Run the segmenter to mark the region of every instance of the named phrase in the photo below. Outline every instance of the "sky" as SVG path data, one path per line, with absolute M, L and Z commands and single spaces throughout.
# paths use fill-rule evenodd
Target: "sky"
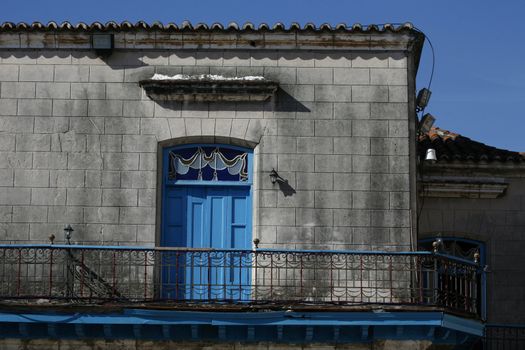
M 436 126 L 459 133 L 472 139 L 495 147 L 525 152 L 525 113 L 522 105 L 525 101 L 525 25 L 522 20 L 525 13 L 525 0 L 502 0 L 498 1 L 446 0 L 435 1 L 389 0 L 360 1 L 344 0 L 222 0 L 105 0 L 1 0 L 0 22 L 66 21 L 73 22 L 140 21 L 151 22 L 155 21 L 181 23 L 186 19 L 195 24 L 201 22 L 209 24 L 217 22 L 226 24 L 232 21 L 243 23 L 248 21 L 257 24 L 264 22 L 269 24 L 298 22 L 302 25 L 311 22 L 319 25 L 323 23 L 372 24 L 411 22 L 430 39 L 435 50 L 434 73 L 431 87 L 432 97 L 426 110 L 436 117 Z M 430 47 L 426 44 L 423 53 L 417 80 L 417 90 L 428 85 L 433 61 Z

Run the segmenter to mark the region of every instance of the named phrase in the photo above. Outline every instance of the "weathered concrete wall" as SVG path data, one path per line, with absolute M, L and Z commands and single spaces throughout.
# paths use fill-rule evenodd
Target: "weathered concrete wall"
M 57 242 L 63 241 L 62 227 L 69 222 L 74 228 L 73 241 L 86 244 L 154 245 L 156 236 L 157 190 L 157 144 L 162 141 L 193 136 L 222 136 L 255 142 L 254 235 L 262 241 L 260 247 L 360 249 L 408 249 L 410 242 L 410 197 L 409 116 L 409 97 L 407 57 L 405 52 L 294 51 L 192 50 L 155 51 L 118 50 L 105 61 L 86 50 L 4 50 L 0 55 L 0 241 L 5 242 L 25 242 L 46 243 L 51 232 L 57 236 Z M 159 104 L 149 99 L 136 82 L 155 74 L 222 74 L 228 76 L 259 75 L 281 82 L 281 89 L 275 99 L 266 103 Z M 267 176 L 273 167 L 288 181 L 288 188 L 273 187 Z
M 425 198 L 423 204 L 420 220 L 420 238 L 433 237 L 438 235 L 471 239 L 482 241 L 486 243 L 486 254 L 488 269 L 487 276 L 487 311 L 488 321 L 494 323 L 525 323 L 525 264 L 522 263 L 525 251 L 525 177 L 521 176 L 509 176 L 501 175 L 510 184 L 504 197 L 493 199 L 433 198 Z

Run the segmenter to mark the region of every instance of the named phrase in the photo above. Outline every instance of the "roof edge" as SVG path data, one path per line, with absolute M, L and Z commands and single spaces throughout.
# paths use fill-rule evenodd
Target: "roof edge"
M 188 21 L 183 21 L 180 25 L 170 22 L 166 24 L 156 21 L 150 24 L 144 21 L 140 21 L 133 23 L 126 21 L 119 22 L 111 21 L 105 23 L 95 22 L 88 24 L 84 22 L 79 22 L 75 24 L 67 21 L 60 23 L 53 21 L 46 23 L 36 21 L 31 23 L 23 22 L 3 22 L 0 26 L 0 32 L 41 31 L 67 31 L 86 32 L 109 31 L 130 31 L 137 30 L 177 32 L 182 31 L 203 31 L 254 32 L 331 32 L 335 31 L 372 34 L 406 32 L 417 31 L 411 22 L 399 23 L 372 24 L 364 25 L 358 23 L 350 25 L 344 23 L 340 23 L 336 25 L 325 23 L 318 25 L 311 23 L 307 23 L 302 26 L 298 22 L 293 22 L 288 25 L 278 22 L 271 26 L 265 22 L 258 25 L 246 21 L 242 26 L 235 22 L 231 22 L 226 25 L 219 23 L 214 23 L 210 25 L 203 23 L 198 23 L 194 25 Z
M 216 23 L 210 26 L 203 24 L 192 25 L 188 21 L 179 26 L 172 23 L 165 25 L 157 21 L 151 25 L 144 22 L 138 22 L 134 24 L 127 22 L 118 23 L 110 22 L 103 24 L 96 22 L 89 25 L 82 23 L 74 25 L 68 22 L 60 24 L 53 22 L 46 24 L 35 22 L 31 24 L 6 22 L 0 25 L 0 49 L 32 49 L 61 50 L 67 49 L 80 50 L 92 49 L 92 35 L 103 33 L 113 35 L 114 49 L 139 49 L 144 50 L 193 49 L 231 49 L 258 50 L 262 49 L 297 50 L 313 49 L 327 51 L 403 51 L 419 56 L 418 48 L 425 36 L 411 24 L 393 25 L 389 24 L 364 26 L 357 24 L 350 26 L 343 24 L 333 26 L 326 24 L 318 26 L 309 23 L 303 26 L 294 23 L 288 26 L 278 23 L 271 27 L 263 23 L 257 27 L 250 23 L 240 26 L 233 22 L 225 26 Z
M 436 150 L 437 158 L 437 164 L 448 164 L 448 166 L 460 164 L 464 164 L 470 167 L 474 164 L 478 164 L 483 167 L 489 164 L 507 164 L 505 165 L 515 164 L 520 168 L 525 166 L 525 154 L 519 152 L 502 149 L 488 145 L 478 141 L 473 140 L 460 134 L 436 127 L 432 127 L 430 131 L 419 136 L 418 141 L 418 149 L 419 157 L 424 158 L 427 149 L 432 148 Z

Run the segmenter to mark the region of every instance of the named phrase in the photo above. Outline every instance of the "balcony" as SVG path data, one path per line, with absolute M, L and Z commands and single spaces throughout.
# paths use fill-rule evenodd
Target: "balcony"
M 247 250 L 220 250 L 172 248 L 110 247 L 68 245 L 2 245 L 0 249 L 0 298 L 5 303 L 18 305 L 26 303 L 91 305 L 104 303 L 131 305 L 144 303 L 182 308 L 279 308 L 334 309 L 361 310 L 379 307 L 396 310 L 440 310 L 471 318 L 480 318 L 480 270 L 477 264 L 452 257 L 428 252 L 395 252 Z

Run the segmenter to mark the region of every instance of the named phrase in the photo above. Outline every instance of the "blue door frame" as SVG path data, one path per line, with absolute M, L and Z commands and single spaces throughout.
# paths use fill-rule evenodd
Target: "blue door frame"
M 236 147 L 217 145 L 186 145 L 163 149 L 162 219 L 160 241 L 162 247 L 190 248 L 187 252 L 183 249 L 166 255 L 162 262 L 161 277 L 163 281 L 161 295 L 168 299 L 211 300 L 248 300 L 250 295 L 251 269 L 246 264 L 240 253 L 226 250 L 251 250 L 251 233 L 252 155 L 252 151 Z M 168 176 L 169 162 L 169 152 L 183 148 L 210 147 L 219 146 L 246 152 L 248 161 L 248 181 L 173 180 Z M 205 249 L 201 251 L 190 250 L 192 248 Z

